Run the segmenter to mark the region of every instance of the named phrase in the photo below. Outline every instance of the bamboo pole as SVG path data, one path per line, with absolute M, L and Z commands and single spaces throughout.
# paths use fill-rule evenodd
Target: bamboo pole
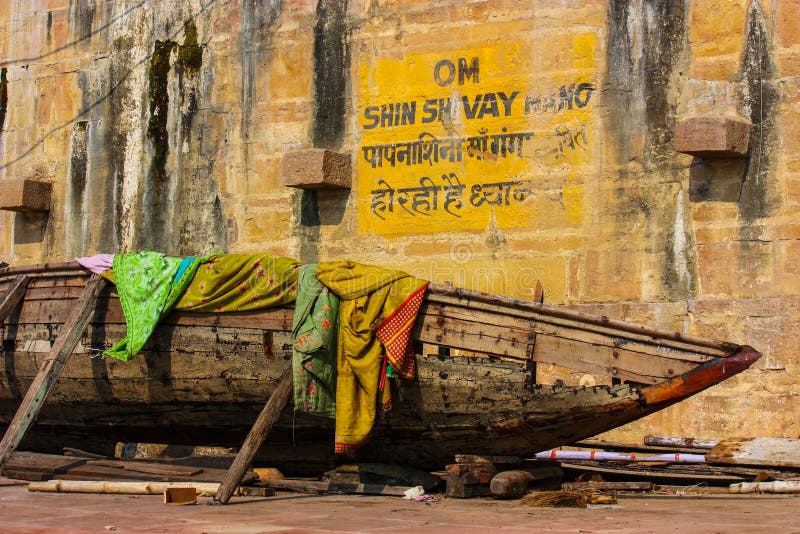
M 50 352 L 33 381 L 0 443 L 0 471 L 4 466 L 26 434 L 56 382 L 87 325 L 96 300 L 106 281 L 97 275 L 91 276 L 73 310 L 67 318 Z
M 29 280 L 28 276 L 22 275 L 12 282 L 0 301 L 0 323 L 1 325 L 16 307 L 25 295 Z
M 209 496 L 214 494 L 219 488 L 220 483 L 196 482 L 163 482 L 141 481 L 81 481 L 52 480 L 41 482 L 30 482 L 27 489 L 32 492 L 79 493 L 144 495 L 160 495 L 168 488 L 194 488 L 200 494 Z
M 281 375 L 278 386 L 272 394 L 256 420 L 233 463 L 226 474 L 214 497 L 214 501 L 221 504 L 226 504 L 240 483 L 246 470 L 251 464 L 258 450 L 261 446 L 289 400 L 292 389 L 292 370 L 290 365 Z

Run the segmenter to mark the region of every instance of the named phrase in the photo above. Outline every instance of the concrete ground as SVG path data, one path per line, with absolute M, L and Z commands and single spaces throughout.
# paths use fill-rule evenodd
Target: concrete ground
M 549 532 L 608 532 L 629 533 L 662 532 L 697 533 L 738 532 L 800 533 L 800 496 L 760 495 L 751 496 L 717 495 L 676 496 L 660 495 L 619 497 L 619 505 L 601 506 L 589 509 L 539 508 L 520 505 L 518 501 L 496 501 L 489 499 L 457 499 L 440 497 L 437 503 L 416 503 L 395 497 L 308 495 L 284 492 L 270 498 L 234 497 L 227 506 L 207 506 L 209 498 L 200 498 L 198 505 L 166 506 L 160 496 L 132 496 L 30 493 L 24 483 L 0 478 L 0 533 L 104 532 L 237 533 L 429 532 L 444 533 L 475 533 L 498 530 L 510 533 Z

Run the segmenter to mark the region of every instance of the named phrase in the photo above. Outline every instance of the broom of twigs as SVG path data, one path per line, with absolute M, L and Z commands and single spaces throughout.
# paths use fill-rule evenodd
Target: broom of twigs
M 520 504 L 529 506 L 550 507 L 566 507 L 585 508 L 591 504 L 613 504 L 617 503 L 616 499 L 612 496 L 597 492 L 589 491 L 543 491 L 530 493 L 526 495 L 520 500 Z

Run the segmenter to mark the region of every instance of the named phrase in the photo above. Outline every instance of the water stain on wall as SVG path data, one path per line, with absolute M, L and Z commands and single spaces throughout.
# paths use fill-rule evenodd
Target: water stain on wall
M 94 0 L 71 0 L 69 10 L 69 16 L 71 35 L 72 42 L 87 41 L 91 38 L 96 8 Z
M 314 112 L 311 127 L 311 137 L 314 146 L 336 150 L 342 146 L 345 132 L 349 81 L 350 55 L 347 22 L 347 4 L 345 0 L 319 0 L 316 10 L 316 20 L 314 28 L 313 82 L 314 86 L 313 98 Z M 300 244 L 298 254 L 300 260 L 306 262 L 318 261 L 321 233 L 318 194 L 326 195 L 326 211 L 342 214 L 346 200 L 341 194 L 303 190 L 294 200 L 295 213 L 299 213 L 299 225 L 295 225 L 294 230 Z
M 7 68 L 3 66 L 0 70 L 0 135 L 5 126 L 5 121 L 7 112 L 8 100 L 8 89 Z
M 312 140 L 315 147 L 338 149 L 342 144 L 345 127 L 349 64 L 349 48 L 346 22 L 347 18 L 347 6 L 345 0 L 319 0 L 316 13 L 317 18 L 314 30 L 314 119 L 312 127 Z
M 240 35 L 239 41 L 242 73 L 241 102 L 241 126 L 240 133 L 243 145 L 243 154 L 245 169 L 249 169 L 249 157 L 253 103 L 256 98 L 256 80 L 260 64 L 268 64 L 268 50 L 274 36 L 275 23 L 282 10 L 282 0 L 242 0 Z
M 750 157 L 743 177 L 739 194 L 739 214 L 743 225 L 740 231 L 742 240 L 746 242 L 751 238 L 750 227 L 759 219 L 768 216 L 775 202 L 771 200 L 770 175 L 772 167 L 772 149 L 775 145 L 775 119 L 779 97 L 773 83 L 777 70 L 770 55 L 767 32 L 764 19 L 756 2 L 753 2 L 748 11 L 746 38 L 742 59 L 740 101 L 743 108 L 743 114 L 749 118 L 752 124 L 750 143 Z
M 88 121 L 79 121 L 74 124 L 71 134 L 70 164 L 67 185 L 66 197 L 71 200 L 65 207 L 65 235 L 66 239 L 65 248 L 67 253 L 71 256 L 82 255 L 87 248 L 88 236 L 88 229 L 86 213 L 89 208 L 87 204 L 88 152 Z
M 617 166 L 624 166 L 636 161 L 641 176 L 633 178 L 644 186 L 634 194 L 635 202 L 621 201 L 630 206 L 644 206 L 637 215 L 626 209 L 620 209 L 616 215 L 619 235 L 627 235 L 634 222 L 642 222 L 644 243 L 661 260 L 657 267 L 660 298 L 671 300 L 690 299 L 694 293 L 697 277 L 689 215 L 683 204 L 686 199 L 676 182 L 679 167 L 673 141 L 677 101 L 676 82 L 682 67 L 688 60 L 685 53 L 687 40 L 686 3 L 667 0 L 611 0 L 608 11 L 609 37 L 607 52 L 606 101 L 609 111 L 608 126 Z M 628 174 L 623 167 L 612 172 Z

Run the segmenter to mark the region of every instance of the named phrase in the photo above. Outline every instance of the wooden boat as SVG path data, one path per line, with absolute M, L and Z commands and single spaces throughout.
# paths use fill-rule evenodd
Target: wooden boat
M 749 346 L 711 340 L 549 306 L 432 284 L 413 332 L 418 352 L 418 378 L 393 384 L 395 407 L 379 418 L 369 443 L 358 452 L 358 460 L 398 462 L 433 469 L 442 468 L 456 453 L 522 456 L 590 437 L 669 406 L 750 367 L 761 355 Z M 88 326 L 23 446 L 43 448 L 70 445 L 84 448 L 118 441 L 239 446 L 290 359 L 291 308 L 276 308 L 257 312 L 217 314 L 174 312 L 158 327 L 142 354 L 127 363 L 98 357 L 101 351 L 125 336 L 125 321 L 114 289 L 111 285 L 101 291 Z M 1 330 L 3 343 L 0 355 L 0 425 L 8 425 L 28 387 L 50 351 L 61 325 L 81 294 L 89 274 L 73 262 L 0 269 L 0 313 L 3 300 L 17 286 L 22 301 L 9 308 Z M 333 426 L 327 419 L 298 414 L 286 408 L 261 454 L 289 471 L 300 472 L 333 461 Z M 609 379 L 607 385 L 575 386 L 541 383 L 544 368 L 554 365 Z

